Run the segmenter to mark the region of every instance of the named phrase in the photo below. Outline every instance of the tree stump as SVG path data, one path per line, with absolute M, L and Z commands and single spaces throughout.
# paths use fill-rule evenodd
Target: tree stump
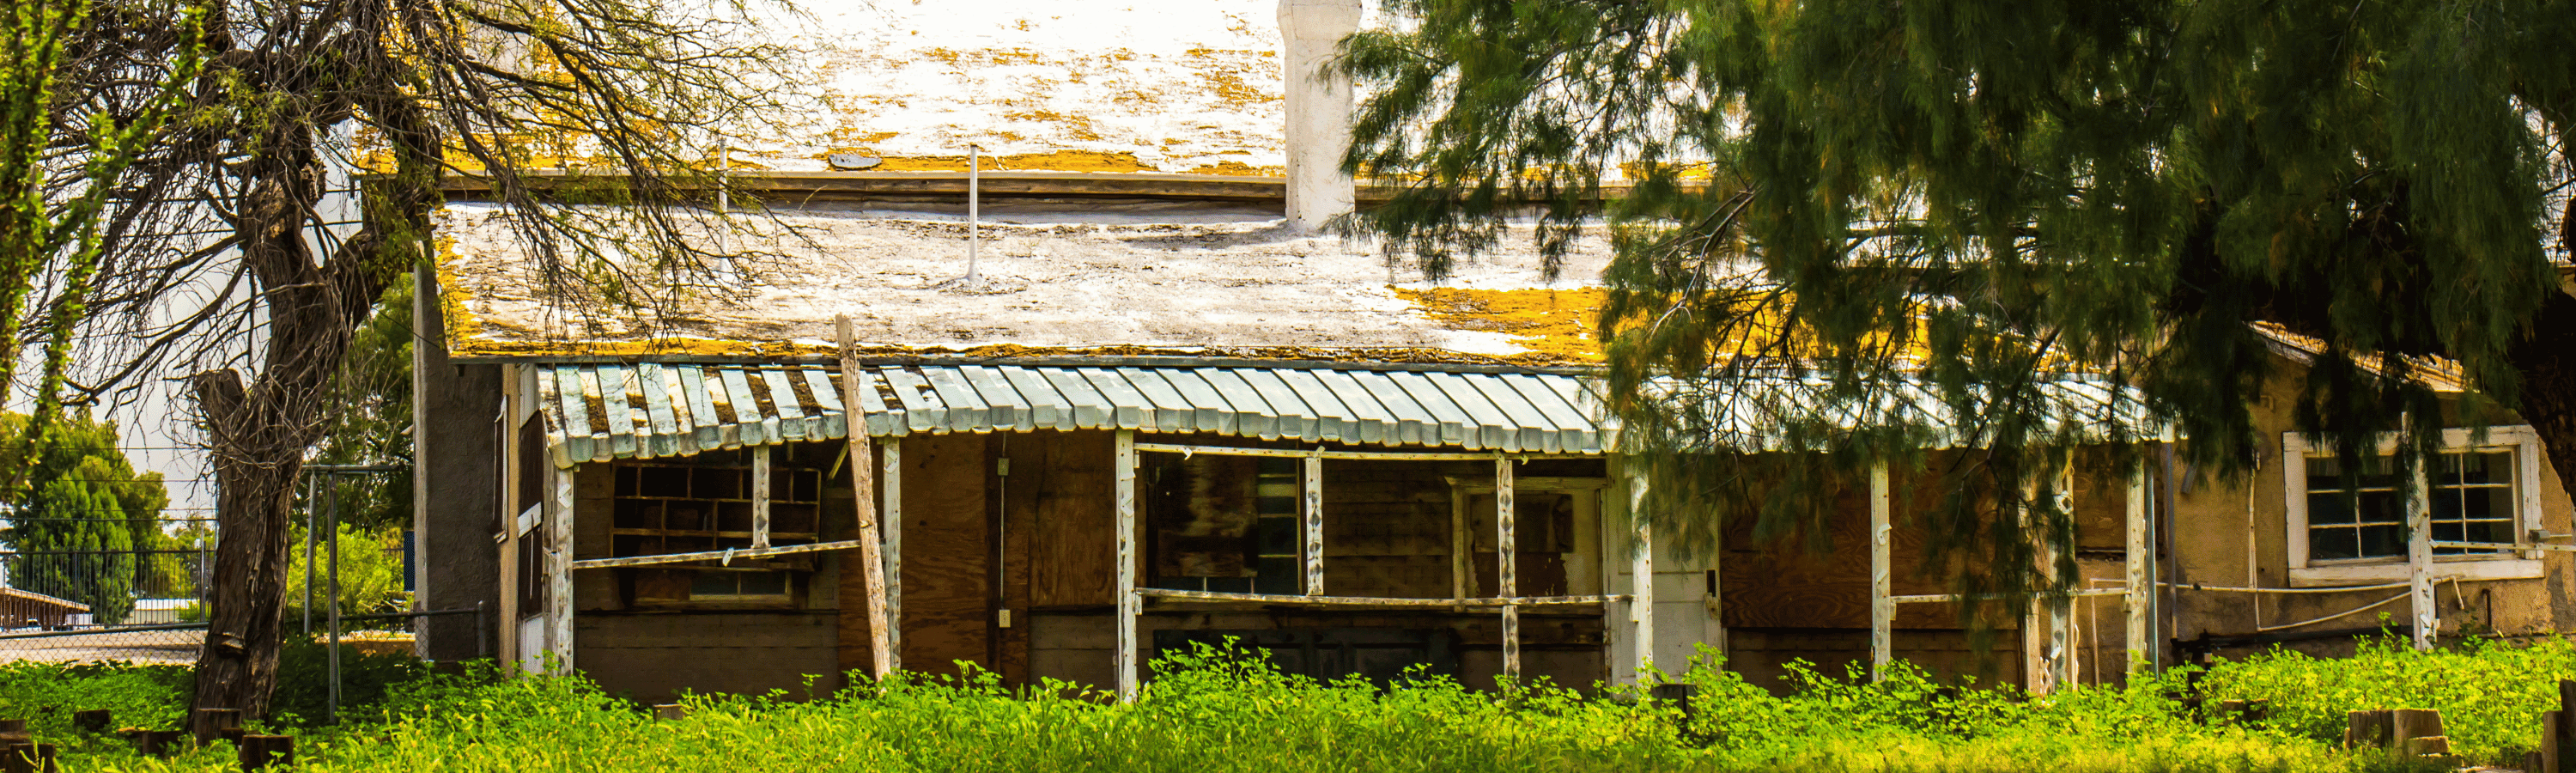
M 237 755 L 240 766 L 245 771 L 258 771 L 271 765 L 288 766 L 294 763 L 293 737 L 280 735 L 244 735 L 240 740 Z
M 2393 713 L 2393 748 L 2401 751 L 2410 748 L 2406 743 L 2412 739 L 2447 736 L 2438 710 L 2424 709 L 2396 709 Z
M 2347 728 L 2343 742 L 2347 749 L 2372 748 L 2385 748 L 2391 745 L 2394 737 L 2393 712 L 2384 709 L 2374 710 L 2350 711 L 2347 715 Z
M 204 745 L 219 737 L 238 739 L 242 723 L 241 710 L 229 708 L 199 708 L 192 711 L 190 721 L 190 730 L 197 744 Z
M 678 720 L 687 718 L 687 709 L 681 704 L 657 704 L 653 707 L 654 717 L 658 720 Z

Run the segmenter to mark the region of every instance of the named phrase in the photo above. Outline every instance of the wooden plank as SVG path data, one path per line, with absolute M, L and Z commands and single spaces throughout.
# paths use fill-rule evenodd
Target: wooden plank
M 844 400 L 856 399 L 856 403 L 851 403 L 853 435 L 862 434 L 877 437 L 890 437 L 905 434 L 908 430 L 901 404 L 888 405 L 878 387 L 879 375 L 863 367 L 842 372 Z
M 770 429 L 775 442 L 788 442 L 808 439 L 807 432 L 808 415 L 804 412 L 801 401 L 795 393 L 790 372 L 778 369 L 762 369 L 756 374 L 769 391 L 772 405 L 771 414 L 764 417 L 764 427 Z
M 885 610 L 888 661 L 886 666 L 892 671 L 901 671 L 902 665 L 904 615 L 902 611 L 904 566 L 902 558 L 903 512 L 902 453 L 901 438 L 889 438 L 878 444 L 882 449 L 881 492 L 877 498 L 881 500 L 881 570 L 884 590 L 881 595 Z M 853 466 L 854 481 L 866 477 L 863 470 Z
M 986 438 L 968 433 L 907 438 L 902 459 L 904 534 L 904 626 L 900 658 L 910 672 L 956 676 L 960 660 L 991 668 L 991 506 L 988 476 L 993 467 Z
M 1871 640 L 1871 677 L 1873 681 L 1885 680 L 1893 655 L 1893 629 L 1896 606 L 1891 600 L 1893 570 L 1890 479 L 1886 461 L 1873 463 L 1870 473 L 1869 507 L 1870 511 L 1869 542 L 1871 565 Z
M 686 396 L 689 415 L 689 427 L 700 453 L 716 450 L 723 447 L 723 434 L 720 415 L 714 406 L 705 368 L 693 365 L 677 368 L 682 394 Z
M 1152 416 L 1151 429 L 1163 432 L 1186 432 L 1192 430 L 1195 419 L 1195 409 L 1188 400 L 1166 380 L 1149 369 L 1134 367 L 1121 367 L 1112 370 L 1151 405 Z
M 865 584 L 860 594 L 869 633 L 870 675 L 882 679 L 894 673 L 894 654 L 890 630 L 885 558 L 882 554 L 882 540 L 873 481 L 867 473 L 875 459 L 872 438 L 863 433 L 852 433 L 845 441 L 845 451 L 854 486 L 853 497 L 860 553 L 858 559 Z M 836 331 L 842 373 L 857 373 L 860 368 L 852 325 L 846 314 L 836 317 Z M 861 379 L 844 379 L 843 388 L 850 391 L 861 385 Z M 846 403 L 859 403 L 855 395 L 847 395 Z
M 599 365 L 595 369 L 601 389 L 603 410 L 608 419 L 612 443 L 619 457 L 630 457 L 649 453 L 647 422 L 638 422 L 642 411 L 630 407 L 630 393 L 637 392 L 633 369 L 615 365 Z
M 658 368 L 663 392 L 672 415 L 672 427 L 670 432 L 675 455 L 692 456 L 703 452 L 697 441 L 698 435 L 689 396 L 689 391 L 683 379 L 683 373 L 694 368 L 688 366 L 663 366 Z
M 905 425 L 911 433 L 948 432 L 947 404 L 940 398 L 921 374 L 900 366 L 886 366 L 877 371 L 895 393 L 904 413 Z
M 1193 420 L 1190 425 L 1197 431 L 1234 435 L 1236 427 L 1234 412 L 1217 390 L 1191 369 L 1181 368 L 1158 368 L 1151 371 L 1167 382 L 1193 406 Z
M 1034 428 L 1033 418 L 1025 406 L 1025 400 L 1000 373 L 989 367 L 969 365 L 955 367 L 956 371 L 987 407 L 986 424 L 993 429 L 1026 431 Z
M 1650 482 L 1642 472 L 1631 471 L 1627 474 L 1628 488 L 1628 512 L 1633 534 L 1630 549 L 1631 594 L 1633 598 L 1629 605 L 1632 642 L 1632 671 L 1638 681 L 1653 679 L 1658 672 L 1652 656 L 1656 645 L 1654 610 L 1656 592 L 1654 576 L 1652 518 L 1646 509 Z
M 752 449 L 751 493 L 753 513 L 752 543 L 755 549 L 770 547 L 771 534 L 772 476 L 772 452 L 775 446 L 760 446 Z
M 1305 581 L 1305 594 L 1312 596 L 1324 595 L 1323 561 L 1324 541 L 1323 516 L 1322 457 L 1309 455 L 1304 461 L 1302 480 L 1304 512 L 1303 527 L 1304 548 L 1301 552 Z
M 764 548 L 725 550 L 581 560 L 573 562 L 570 567 L 575 570 L 643 566 L 704 561 L 742 560 L 751 558 L 856 549 L 862 546 L 859 540 L 849 540 L 808 544 L 775 546 Z
M 1328 459 L 1399 461 L 1484 461 L 1507 457 L 1521 460 L 1599 458 L 1593 454 L 1512 454 L 1496 451 L 1474 452 L 1393 452 L 1249 447 L 1151 443 L 1141 443 L 1137 445 L 1139 451 L 1155 452 L 1286 458 L 1302 458 L 1313 455 Z
M 554 658 L 550 665 L 557 674 L 576 674 L 573 566 L 574 554 L 574 521 L 576 514 L 576 477 L 580 468 L 553 471 L 553 512 L 547 514 L 543 560 L 546 586 L 546 649 Z
M 2145 657 L 2151 651 L 2150 614 L 2153 586 L 2148 574 L 2154 554 L 2148 539 L 2147 479 L 2142 462 L 2128 477 L 2125 500 L 2125 542 L 2124 557 L 2126 580 L 2122 602 L 2126 613 L 2125 640 L 2126 673 L 2137 675 L 2147 668 Z
M 801 378 L 822 412 L 811 419 L 809 426 L 809 440 L 816 441 L 847 437 L 851 416 L 829 372 L 822 368 L 797 368 L 797 376 Z
M 572 368 L 559 367 L 539 372 L 540 390 L 548 405 L 557 409 L 557 419 L 549 429 L 549 440 L 554 449 L 553 467 L 565 468 L 580 460 L 589 459 L 589 418 L 577 380 L 572 374 Z
M 1325 441 L 1340 441 L 1354 428 L 1349 409 L 1310 371 L 1291 368 L 1281 368 L 1272 372 L 1281 382 L 1285 383 L 1310 410 L 1314 423 L 1313 438 Z
M 1432 417 L 1432 421 L 1425 424 L 1426 435 L 1419 443 L 1440 445 L 1469 445 L 1468 429 L 1473 423 L 1466 413 L 1451 402 L 1437 386 L 1417 372 L 1386 372 L 1385 376 L 1426 413 Z M 1436 426 L 1436 435 L 1430 432 Z
M 1519 597 L 1483 597 L 1458 599 L 1398 597 L 1319 596 L 1212 592 L 1139 587 L 1135 594 L 1144 597 L 1204 601 L 1249 602 L 1295 606 L 1350 606 L 1432 608 L 1460 605 L 1483 608 L 1507 608 L 1517 606 L 1561 606 L 1615 603 L 1633 600 L 1633 595 L 1615 594 Z
M 1138 390 L 1116 373 L 1100 368 L 1080 368 L 1077 372 L 1113 405 L 1112 423 L 1118 429 L 1136 429 L 1153 426 L 1153 404 Z
M 1108 429 L 1114 422 L 1114 408 L 1111 402 L 1074 369 L 1049 367 L 1037 369 L 1042 375 L 1072 407 L 1072 429 Z
M 1507 597 L 1518 596 L 1517 575 L 1516 510 L 1514 492 L 1514 462 L 1506 457 L 1493 460 L 1497 530 L 1498 596 Z M 1503 647 L 1503 673 L 1506 684 L 1517 686 L 1521 675 L 1519 627 L 1519 605 L 1507 604 L 1502 607 Z
M 645 402 L 644 416 L 647 426 L 644 442 L 648 453 L 654 456 L 672 456 L 679 452 L 676 437 L 678 433 L 671 403 L 671 396 L 664 383 L 662 366 L 648 362 L 636 365 L 636 377 L 641 383 L 640 393 Z
M 1073 428 L 1071 422 L 1071 407 L 1057 390 L 1039 373 L 1029 368 L 1014 366 L 1002 366 L 996 370 L 1026 402 L 1029 413 L 1023 429 L 1045 429 L 1068 430 Z
M 1137 585 L 1134 539 L 1137 519 L 1136 482 L 1136 455 L 1132 429 L 1117 432 L 1115 458 L 1116 483 L 1115 498 L 1117 558 L 1116 569 L 1116 690 L 1121 702 L 1133 702 L 1138 695 L 1138 618 L 1140 607 Z
M 1260 368 L 1234 368 L 1226 371 L 1245 382 L 1270 408 L 1269 415 L 1277 421 L 1276 436 L 1295 439 L 1312 439 L 1320 436 L 1314 413 L 1294 391 L 1271 370 Z
M 926 366 L 919 371 L 947 408 L 947 420 L 945 430 L 951 432 L 976 432 L 988 429 L 988 408 L 957 371 L 950 367 Z
M 2413 645 L 2417 650 L 2428 651 L 2433 648 L 2438 630 L 2437 610 L 2430 571 L 2432 560 L 2429 483 L 2422 464 L 2415 471 L 2415 485 L 2410 493 L 2408 560 L 2410 575 L 2411 632 Z
M 1114 605 L 1114 439 L 1104 431 L 1032 435 L 1043 458 L 1037 461 L 1035 481 L 1015 485 L 1032 496 L 1031 524 L 1030 604 L 1039 608 L 1101 610 Z
M 1267 440 L 1279 439 L 1279 421 L 1270 407 L 1249 384 L 1244 382 L 1241 377 L 1226 369 L 1195 369 L 1194 374 L 1205 380 L 1221 396 L 1234 418 L 1235 434 Z
M 1467 511 L 1468 498 L 1463 488 L 1456 486 L 1449 486 L 1451 532 L 1450 563 L 1452 586 L 1452 599 L 1460 602 L 1452 606 L 1454 611 L 1465 612 L 1464 600 L 1477 594 L 1472 586 L 1477 576 L 1472 563 L 1472 538 Z
M 1347 373 L 1335 370 L 1316 370 L 1307 372 L 1315 380 L 1329 390 L 1346 410 L 1346 425 L 1342 431 L 1342 440 L 1373 444 L 1398 442 L 1393 439 L 1395 418 L 1369 391 Z
M 743 368 L 725 368 L 719 372 L 733 412 L 733 419 L 728 426 L 733 430 L 733 437 L 729 438 L 726 447 L 761 445 L 772 441 L 762 420 L 763 414 Z

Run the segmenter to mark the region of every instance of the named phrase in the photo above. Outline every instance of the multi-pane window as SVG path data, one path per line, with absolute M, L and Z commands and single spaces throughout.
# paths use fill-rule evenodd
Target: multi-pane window
M 2284 436 L 2287 492 L 2289 496 L 2290 556 L 2293 582 L 2323 585 L 2380 580 L 2402 575 L 2409 548 L 2409 520 L 2423 517 L 2437 559 L 2478 563 L 2450 570 L 2490 578 L 2516 577 L 2540 570 L 2529 554 L 2517 554 L 2510 546 L 2526 541 L 2525 532 L 2538 524 L 2537 502 L 2530 489 L 2537 484 L 2538 439 L 2529 427 L 2512 426 L 2478 430 L 2444 429 L 2442 450 L 2424 463 L 2421 497 L 2409 496 L 2413 481 L 2402 478 L 2392 457 L 2394 438 L 2383 440 L 2378 455 L 2365 459 L 2339 457 L 2293 433 Z M 2476 543 L 2503 546 L 2498 548 L 2441 546 L 2437 543 Z

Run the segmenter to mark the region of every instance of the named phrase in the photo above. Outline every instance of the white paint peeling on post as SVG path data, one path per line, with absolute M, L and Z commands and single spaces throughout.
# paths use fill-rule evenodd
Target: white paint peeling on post
M 1655 672 L 1653 654 L 1656 643 L 1654 611 L 1655 591 L 1651 519 L 1645 510 L 1649 484 L 1645 475 L 1633 472 L 1626 476 L 1629 484 L 1628 515 L 1632 526 L 1633 542 L 1630 552 L 1632 584 L 1629 614 L 1632 631 L 1632 671 L 1640 682 L 1650 679 Z
M 547 651 L 551 653 L 556 674 L 571 674 L 575 668 L 574 653 L 573 522 L 576 498 L 577 468 L 556 470 L 553 475 L 555 512 L 546 522 L 546 540 L 544 553 L 547 589 Z
M 752 448 L 751 488 L 752 508 L 752 547 L 757 548 L 771 547 L 772 502 L 772 456 L 773 446 L 763 445 Z
M 1497 534 L 1498 595 L 1502 597 L 1517 597 L 1516 567 L 1517 559 L 1513 460 L 1506 458 L 1498 458 L 1494 461 Z M 1517 686 L 1521 673 L 1518 605 L 1505 605 L 1502 609 L 1503 676 L 1506 683 Z
M 2412 607 L 2412 642 L 2415 649 L 2427 651 L 2433 648 L 2438 630 L 2433 580 L 2430 573 L 2433 549 L 2431 540 L 2429 482 L 2427 473 L 2419 463 L 2416 469 L 2409 497 L 2408 536 L 2408 556 L 2410 572 L 2410 603 Z
M 1121 429 L 1116 434 L 1115 461 L 1116 564 L 1117 646 L 1115 672 L 1116 688 L 1121 701 L 1134 701 L 1139 693 L 1138 660 L 1138 628 L 1141 600 L 1136 591 L 1136 570 L 1133 544 L 1136 525 L 1136 479 L 1137 462 L 1133 430 Z
M 2078 672 L 2077 653 L 2073 640 L 2072 598 L 2062 597 L 2049 600 L 2049 627 L 2051 679 L 2053 688 L 2072 685 Z M 2065 542 L 2071 548 L 2074 507 L 2074 459 L 2070 452 L 2063 457 L 2053 495 L 2058 511 L 2066 515 L 2068 533 Z M 2048 565 L 2053 573 L 2060 557 L 2056 540 L 2052 539 L 2047 553 Z
M 902 670 L 902 563 L 901 559 L 902 519 L 901 447 L 899 438 L 888 438 L 881 442 L 883 465 L 881 479 L 882 499 L 881 514 L 886 613 L 889 669 Z M 863 425 L 853 416 L 850 426 L 863 430 Z
M 2125 547 L 2126 589 L 2123 599 L 2126 616 L 2126 672 L 2134 674 L 2147 668 L 2150 649 L 2151 604 L 2154 587 L 2148 576 L 2150 566 L 2154 558 L 2149 531 L 2146 470 L 2142 462 L 2129 476 L 2125 499 L 2126 542 Z
M 1871 621 L 1871 674 L 1873 681 L 1884 679 L 1893 657 L 1892 638 L 1895 604 L 1892 600 L 1892 510 L 1889 469 L 1885 461 L 1874 463 L 1869 474 L 1869 495 L 1871 579 L 1870 611 Z
M 1323 595 L 1325 590 L 1323 574 L 1323 554 L 1324 545 L 1322 503 L 1322 457 L 1309 455 L 1303 463 L 1303 537 L 1304 547 L 1301 553 L 1304 574 L 1306 595 Z

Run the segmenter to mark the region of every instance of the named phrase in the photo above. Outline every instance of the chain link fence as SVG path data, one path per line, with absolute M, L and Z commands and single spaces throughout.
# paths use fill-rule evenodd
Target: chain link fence
M 63 662 L 115 660 L 143 663 L 192 663 L 203 634 L 186 626 L 202 620 L 199 592 L 213 559 L 207 548 L 179 550 L 37 550 L 0 552 L 0 660 L 37 660 Z

